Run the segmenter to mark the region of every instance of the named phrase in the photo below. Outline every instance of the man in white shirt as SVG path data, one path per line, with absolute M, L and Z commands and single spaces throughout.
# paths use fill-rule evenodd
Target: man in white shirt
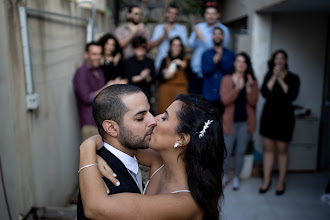
M 125 85 L 116 85 L 110 86 L 100 92 L 96 97 L 93 104 L 93 115 L 100 134 L 104 142 L 104 147 L 98 151 L 98 155 L 102 157 L 116 174 L 120 185 L 116 186 L 106 178 L 102 178 L 110 190 L 110 194 L 114 194 L 123 192 L 142 193 L 142 186 L 141 175 L 137 160 L 134 155 L 137 149 L 145 149 L 149 147 L 149 143 L 153 130 L 156 125 L 155 117 L 149 112 L 150 106 L 146 96 L 139 87 L 127 84 Z M 81 198 L 79 193 L 77 207 L 77 219 L 85 219 Z
M 169 43 L 171 39 L 178 36 L 180 37 L 182 41 L 184 46 L 186 46 L 188 42 L 187 31 L 185 26 L 177 23 L 176 24 L 179 13 L 179 10 L 178 6 L 174 4 L 170 4 L 167 8 L 165 14 L 166 22 L 162 24 L 157 25 L 154 29 L 153 34 L 151 39 L 150 48 L 151 49 L 158 46 L 158 52 L 157 57 L 155 61 L 155 66 L 156 70 L 159 70 L 162 60 L 167 56 L 169 49 Z

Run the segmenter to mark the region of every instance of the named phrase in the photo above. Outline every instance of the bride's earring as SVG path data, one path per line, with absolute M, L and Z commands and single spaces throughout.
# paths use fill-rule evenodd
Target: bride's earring
M 177 148 L 179 144 L 180 143 L 175 143 L 174 146 L 174 148 Z

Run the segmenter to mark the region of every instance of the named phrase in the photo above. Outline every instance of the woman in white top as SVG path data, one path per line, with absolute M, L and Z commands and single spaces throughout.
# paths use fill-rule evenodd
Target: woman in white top
M 79 173 L 80 188 L 86 217 L 93 219 L 190 219 L 198 219 L 219 220 L 219 212 L 218 201 L 223 195 L 222 186 L 223 164 L 225 150 L 221 125 L 216 113 L 207 101 L 197 96 L 189 95 L 180 95 L 168 108 L 165 113 L 156 117 L 157 125 L 154 129 L 149 145 L 150 149 L 144 150 L 137 150 L 136 157 L 139 163 L 150 167 L 150 171 L 153 175 L 145 190 L 145 195 L 130 193 L 124 193 L 108 195 L 104 189 L 104 185 L 99 171 L 95 165 Z M 83 143 L 80 148 L 80 166 L 96 163 L 96 145 L 102 145 L 101 140 L 94 136 Z

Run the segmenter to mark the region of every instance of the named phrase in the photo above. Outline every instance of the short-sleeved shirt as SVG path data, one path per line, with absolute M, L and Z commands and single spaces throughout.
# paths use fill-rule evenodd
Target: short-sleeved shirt
M 123 39 L 128 36 L 131 32 L 131 31 L 129 27 L 128 23 L 127 23 L 120 25 L 115 31 L 115 35 L 119 41 L 120 40 Z M 123 54 L 125 59 L 126 59 L 134 55 L 134 51 L 131 43 L 130 43 L 124 48 L 123 49 Z M 150 38 L 150 34 L 146 27 L 145 29 L 145 33 L 144 33 L 147 40 L 151 39 Z
M 164 39 L 160 44 L 159 43 L 157 57 L 155 61 L 155 66 L 156 70 L 159 70 L 162 60 L 166 57 L 167 57 L 170 46 L 169 45 L 170 39 L 174 38 L 175 37 L 180 37 L 184 46 L 186 46 L 188 42 L 187 31 L 186 27 L 183 25 L 175 23 L 172 28 L 168 33 L 169 38 Z M 165 22 L 164 24 L 160 24 L 155 27 L 151 40 L 151 42 L 153 42 L 160 38 L 160 37 L 164 35 L 164 27 L 166 24 Z

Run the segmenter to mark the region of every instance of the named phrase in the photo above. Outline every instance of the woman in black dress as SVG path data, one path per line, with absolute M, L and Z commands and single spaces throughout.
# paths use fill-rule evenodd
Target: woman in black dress
M 292 103 L 296 98 L 298 94 L 300 83 L 298 76 L 288 71 L 287 54 L 284 50 L 278 50 L 273 55 L 271 59 L 268 63 L 269 69 L 265 77 L 261 90 L 262 95 L 266 100 L 261 118 L 260 133 L 263 137 L 264 150 L 263 151 L 263 171 L 264 177 L 263 184 L 259 191 L 261 193 L 265 193 L 269 189 L 271 182 L 271 174 L 273 166 L 275 150 L 278 152 L 278 159 L 279 177 L 275 195 L 282 195 L 285 191 L 285 179 L 288 162 L 288 145 L 292 138 L 295 121 L 294 116 L 294 111 Z
M 114 80 L 118 81 L 117 83 L 125 84 L 129 82 L 125 79 L 123 79 L 124 72 L 123 61 L 123 56 L 122 49 L 119 44 L 118 41 L 114 35 L 110 34 L 106 34 L 100 38 L 99 43 L 102 47 L 103 53 L 103 57 L 101 65 L 102 70 L 103 70 L 106 81 Z

